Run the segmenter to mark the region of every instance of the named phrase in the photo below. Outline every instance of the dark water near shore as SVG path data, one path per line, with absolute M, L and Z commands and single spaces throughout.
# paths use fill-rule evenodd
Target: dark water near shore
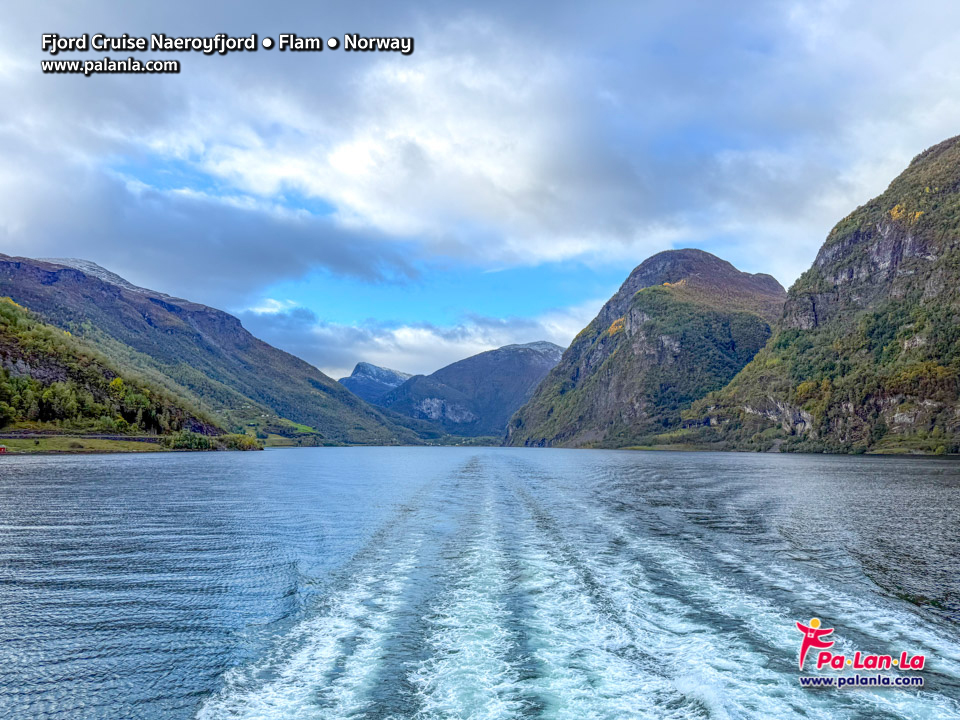
M 571 718 L 960 718 L 960 462 L 937 459 L 445 448 L 356 448 L 231 453 L 6 458 L 0 461 L 0 718 Z M 834 628 L 838 651 L 926 654 L 923 690 L 804 690 L 797 684 L 798 621 L 817 616 Z

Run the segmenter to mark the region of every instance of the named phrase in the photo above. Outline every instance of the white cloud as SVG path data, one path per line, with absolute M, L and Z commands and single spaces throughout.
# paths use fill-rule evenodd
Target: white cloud
M 542 47 L 525 49 L 519 37 L 491 27 L 478 34 L 461 27 L 436 30 L 431 37 L 450 47 L 431 48 L 400 65 L 383 60 L 354 79 L 348 123 L 332 127 L 325 116 L 292 111 L 296 98 L 264 98 L 249 108 L 280 122 L 281 129 L 269 138 L 215 127 L 199 143 L 203 150 L 196 162 L 206 171 L 250 193 L 271 196 L 293 190 L 332 203 L 340 222 L 353 228 L 372 228 L 390 236 L 418 237 L 432 252 L 484 262 L 533 263 L 585 255 L 605 245 L 623 242 L 625 229 L 635 241 L 656 223 L 635 216 L 634 202 L 627 202 L 623 179 L 593 166 L 592 151 L 601 151 L 597 142 L 582 135 L 580 114 L 569 109 L 571 66 Z M 651 249 L 662 245 L 655 240 L 646 242 Z
M 247 310 L 257 314 L 275 314 L 293 309 L 298 306 L 294 300 L 279 300 L 272 298 L 264 298 L 259 305 L 251 307 Z
M 533 31 L 503 9 L 423 23 L 414 56 L 338 64 L 315 84 L 266 81 L 263 71 L 194 90 L 174 118 L 122 135 L 122 142 L 183 162 L 217 179 L 227 197 L 260 198 L 264 212 L 290 192 L 330 204 L 334 221 L 356 232 L 373 231 L 386 243 L 399 239 L 414 244 L 423 258 L 501 267 L 578 259 L 587 263 L 633 261 L 672 246 L 704 245 L 751 271 L 771 271 L 787 284 L 807 267 L 831 225 L 883 187 L 919 149 L 953 133 L 960 119 L 958 53 L 952 34 L 889 23 L 893 4 L 823 2 L 700 13 L 682 2 L 665 13 L 647 13 L 633 45 L 616 44 L 617 31 L 599 24 L 618 14 L 603 8 L 595 25 L 582 28 L 552 26 L 556 43 L 541 42 L 547 29 Z M 940 4 L 927 20 L 960 21 L 956 11 Z M 675 42 L 683 51 L 666 57 L 648 49 L 658 42 Z M 661 31 L 682 19 L 685 33 L 665 41 Z M 580 45 L 562 41 L 579 31 Z M 692 42 L 704 32 L 713 44 Z

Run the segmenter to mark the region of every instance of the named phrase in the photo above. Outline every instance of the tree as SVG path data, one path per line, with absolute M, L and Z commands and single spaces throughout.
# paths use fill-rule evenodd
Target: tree
M 9 406 L 6 402 L 0 402 L 0 428 L 7 426 L 16 419 L 16 413 L 14 409 Z

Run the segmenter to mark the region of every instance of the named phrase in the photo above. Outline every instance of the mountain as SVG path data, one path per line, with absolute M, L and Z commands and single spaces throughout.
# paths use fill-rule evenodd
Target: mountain
M 338 382 L 359 397 L 368 402 L 375 403 L 387 393 L 413 376 L 411 374 L 405 373 L 364 362 L 359 362 L 349 377 L 340 378 Z
M 140 378 L 122 372 L 87 343 L 60 329 L 44 323 L 35 315 L 8 298 L 0 298 L 0 428 L 17 429 L 109 433 L 168 434 L 184 430 L 209 435 L 219 435 L 223 431 L 182 397 L 151 385 Z
M 907 450 L 957 452 L 960 447 L 960 186 L 960 138 L 949 139 L 919 154 L 882 194 L 852 212 L 832 229 L 812 265 L 791 288 L 777 335 L 727 387 L 699 403 L 688 416 L 691 436 L 732 448 L 862 452 Z
M 530 396 L 534 389 L 561 357 L 563 349 L 549 342 L 534 342 L 527 344 L 506 346 L 458 361 L 427 376 L 419 375 L 412 377 L 377 401 L 379 405 L 410 417 L 429 421 L 436 424 L 452 435 L 469 436 L 499 436 L 503 434 L 508 419 Z
M 46 322 L 67 331 L 93 345 L 119 369 L 132 372 L 169 391 L 186 398 L 233 429 L 255 428 L 259 434 L 308 435 L 323 442 L 371 444 L 419 443 L 418 434 L 402 424 L 407 420 L 391 416 L 364 402 L 311 365 L 252 336 L 235 317 L 207 306 L 137 287 L 93 263 L 68 259 L 45 261 L 0 255 L 0 295 L 8 296 L 38 314 Z
M 680 412 L 711 391 L 722 388 L 754 355 L 771 335 L 770 325 L 780 313 L 786 292 L 771 275 L 742 273 L 729 263 L 701 250 L 687 249 L 658 253 L 638 266 L 590 324 L 577 337 L 528 402 L 509 421 L 506 445 L 623 447 L 680 425 Z

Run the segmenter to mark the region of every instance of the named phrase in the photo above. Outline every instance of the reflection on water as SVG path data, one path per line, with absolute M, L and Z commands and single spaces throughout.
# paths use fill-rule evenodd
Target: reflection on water
M 951 718 L 960 716 L 960 463 L 938 459 L 449 448 L 357 448 L 208 454 L 7 458 L 0 468 L 0 716 L 24 718 L 646 718 Z M 919 691 L 808 691 L 798 687 L 796 667 L 799 636 L 792 623 L 817 616 L 836 629 L 839 650 L 927 654 L 926 688 Z

